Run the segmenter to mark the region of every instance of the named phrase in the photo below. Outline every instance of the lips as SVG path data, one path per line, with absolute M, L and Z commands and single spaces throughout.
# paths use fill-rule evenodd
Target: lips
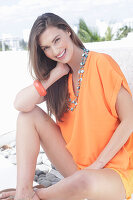
M 65 54 L 66 50 L 64 49 L 61 53 L 56 56 L 58 58 L 60 58 Z

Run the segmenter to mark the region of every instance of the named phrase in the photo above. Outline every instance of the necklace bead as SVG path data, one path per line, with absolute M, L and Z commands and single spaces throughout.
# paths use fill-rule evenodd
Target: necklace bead
M 66 109 L 69 111 L 69 110 L 72 111 L 76 108 L 78 101 L 79 92 L 81 84 L 84 71 L 84 67 L 86 60 L 87 59 L 89 50 L 85 48 L 81 48 L 83 49 L 82 60 L 82 62 L 80 64 L 80 69 L 78 71 L 79 79 L 78 77 L 78 82 L 77 91 L 78 89 L 76 96 L 74 100 L 70 100 L 72 99 L 70 98 L 67 100 L 71 103 L 69 104 L 74 104 L 74 107 Z

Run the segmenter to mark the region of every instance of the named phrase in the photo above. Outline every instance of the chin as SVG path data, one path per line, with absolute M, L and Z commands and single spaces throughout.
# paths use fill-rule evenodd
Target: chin
M 68 59 L 64 60 L 66 59 L 62 60 L 58 60 L 58 62 L 65 64 L 68 64 L 69 60 Z

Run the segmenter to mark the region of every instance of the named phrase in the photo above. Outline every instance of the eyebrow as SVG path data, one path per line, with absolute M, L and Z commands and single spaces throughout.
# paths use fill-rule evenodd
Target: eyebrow
M 56 35 L 52 41 L 52 43 L 53 43 L 55 39 L 59 36 L 59 35 L 60 34 Z M 40 45 L 40 47 L 46 47 L 48 46 L 44 46 Z

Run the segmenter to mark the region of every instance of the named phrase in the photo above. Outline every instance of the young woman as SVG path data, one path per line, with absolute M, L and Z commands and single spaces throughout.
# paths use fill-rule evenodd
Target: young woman
M 29 53 L 31 73 L 35 80 L 33 84 L 21 90 L 16 96 L 14 103 L 15 108 L 20 111 L 17 120 L 16 146 L 17 152 L 17 186 L 16 191 L 6 192 L 1 194 L 1 199 L 15 196 L 15 199 L 29 199 L 37 200 L 41 199 L 52 200 L 80 200 L 86 198 L 96 200 L 117 200 L 130 199 L 133 192 L 133 106 L 132 95 L 126 79 L 117 63 L 108 55 L 87 50 L 67 22 L 58 16 L 52 13 L 45 13 L 37 18 L 32 27 L 29 39 Z M 35 172 L 37 156 L 39 152 L 40 143 L 50 160 L 56 168 L 65 177 L 56 184 L 49 187 L 40 189 L 33 191 L 33 181 Z M 46 100 L 48 113 L 44 112 L 41 108 L 36 105 Z M 56 117 L 56 123 L 51 117 L 51 113 Z

